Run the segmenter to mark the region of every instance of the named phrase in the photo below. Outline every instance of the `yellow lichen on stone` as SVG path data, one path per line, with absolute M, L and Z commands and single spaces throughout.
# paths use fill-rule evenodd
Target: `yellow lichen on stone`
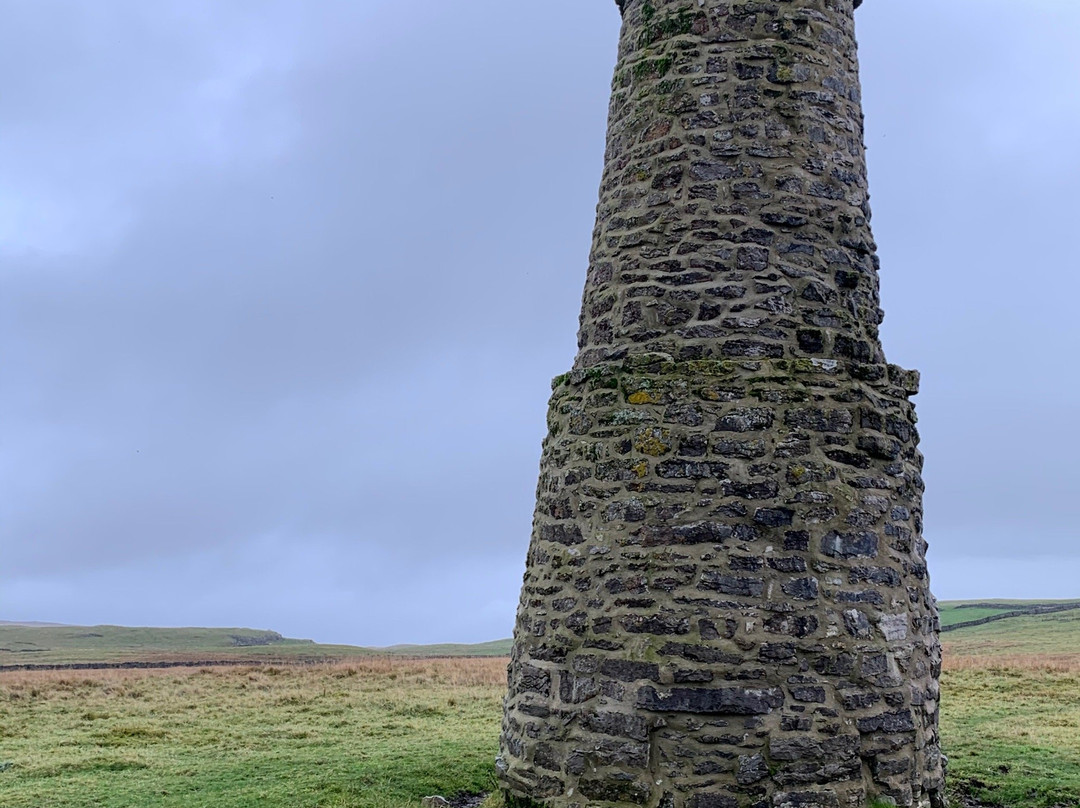
M 670 429 L 653 428 L 640 430 L 635 441 L 634 448 L 640 453 L 652 456 L 661 456 L 671 451 L 672 447 L 670 440 Z

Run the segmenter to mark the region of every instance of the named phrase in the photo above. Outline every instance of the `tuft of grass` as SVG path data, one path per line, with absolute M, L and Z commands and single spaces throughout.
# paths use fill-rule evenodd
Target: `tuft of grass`
M 506 808 L 506 802 L 502 791 L 493 785 L 492 790 L 485 798 L 478 808 Z

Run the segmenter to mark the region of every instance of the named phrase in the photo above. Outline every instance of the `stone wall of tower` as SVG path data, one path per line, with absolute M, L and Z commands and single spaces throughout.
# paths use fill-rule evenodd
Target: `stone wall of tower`
M 902 805 L 941 805 L 943 773 L 937 733 L 939 651 L 936 607 L 928 586 L 921 518 L 922 465 L 910 396 L 917 392 L 917 374 L 886 363 L 879 341 L 877 262 L 870 230 L 852 0 L 745 2 L 627 0 L 610 110 L 608 143 L 574 370 L 554 381 L 532 538 L 515 633 L 498 770 L 509 796 L 562 807 L 609 803 L 678 808 L 855 808 L 882 796 Z

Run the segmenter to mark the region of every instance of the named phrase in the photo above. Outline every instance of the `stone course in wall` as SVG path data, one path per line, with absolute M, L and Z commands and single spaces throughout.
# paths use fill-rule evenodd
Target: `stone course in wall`
M 852 0 L 749 2 L 627 0 L 610 112 L 607 155 L 574 369 L 553 383 L 534 524 L 517 621 L 498 767 L 508 797 L 552 806 L 635 805 L 662 808 L 860 808 L 879 797 L 903 806 L 941 806 L 943 773 L 937 733 L 939 650 L 937 610 L 929 589 L 922 532 L 922 465 L 910 396 L 917 392 L 918 375 L 886 363 L 878 338 L 878 267 L 869 224 Z

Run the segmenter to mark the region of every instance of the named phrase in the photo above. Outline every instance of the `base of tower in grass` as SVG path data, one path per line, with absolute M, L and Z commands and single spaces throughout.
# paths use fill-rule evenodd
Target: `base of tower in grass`
M 516 630 L 502 735 L 500 777 L 513 805 L 528 801 L 555 808 L 578 808 L 601 803 L 662 808 L 864 808 L 875 799 L 918 808 L 939 808 L 943 775 L 937 736 L 940 658 L 936 604 L 929 590 L 921 531 L 921 463 L 911 402 L 918 375 L 896 367 L 816 359 L 743 359 L 676 362 L 664 354 L 648 354 L 576 371 L 555 380 L 542 461 L 536 514 Z

